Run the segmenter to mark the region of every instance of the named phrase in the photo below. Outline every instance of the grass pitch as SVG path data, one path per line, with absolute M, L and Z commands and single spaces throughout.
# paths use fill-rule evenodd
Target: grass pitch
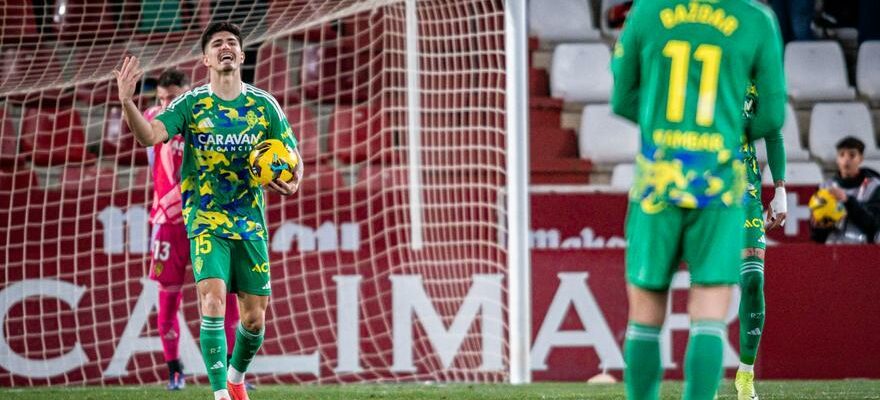
M 322 385 L 261 385 L 249 395 L 254 400 L 286 400 L 291 399 L 314 400 L 320 399 L 347 400 L 362 399 L 373 400 L 382 399 L 423 400 L 436 399 L 451 400 L 488 399 L 508 400 L 529 399 L 624 399 L 624 388 L 622 384 L 598 385 L 588 385 L 584 383 L 543 383 L 520 386 L 497 384 L 378 384 Z M 162 399 L 185 400 L 209 400 L 213 398 L 207 386 L 189 386 L 185 391 L 169 392 L 159 385 L 146 386 L 9 389 L 0 389 L 0 399 L 42 400 L 66 399 L 89 400 L 105 399 L 122 400 L 155 400 Z M 837 380 L 833 381 L 761 381 L 756 384 L 761 400 L 796 399 L 838 399 L 842 400 L 869 399 L 880 399 L 880 380 Z M 680 399 L 682 387 L 681 382 L 663 382 L 662 399 Z M 731 381 L 725 381 L 721 387 L 719 399 L 737 399 Z

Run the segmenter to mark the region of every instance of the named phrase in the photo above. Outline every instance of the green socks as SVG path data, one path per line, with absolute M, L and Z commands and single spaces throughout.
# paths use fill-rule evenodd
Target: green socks
M 742 262 L 740 279 L 741 297 L 739 309 L 740 333 L 740 360 L 743 364 L 754 365 L 761 336 L 763 332 L 765 319 L 764 282 L 764 261 L 757 257 L 748 257 Z
M 661 327 L 657 326 L 651 326 L 630 322 L 627 328 L 624 346 L 624 355 L 625 365 L 624 378 L 626 389 L 626 398 L 632 400 L 639 400 L 646 399 L 653 400 L 659 398 L 659 390 L 663 372 L 660 353 L 659 339 Z
M 200 342 L 202 354 L 212 391 L 225 390 L 227 386 L 226 381 L 227 377 L 226 370 L 226 342 L 224 324 L 224 317 L 218 317 L 202 316 L 200 331 Z
M 685 375 L 684 393 L 683 400 L 710 400 L 714 398 L 723 373 L 723 351 L 724 339 L 727 334 L 726 325 L 720 321 L 703 320 L 699 321 L 692 321 L 688 346 L 686 351 L 684 371 Z
M 251 362 L 263 343 L 264 335 L 264 330 L 257 332 L 252 332 L 245 329 L 243 325 L 239 324 L 237 330 L 235 344 L 230 362 L 230 381 L 234 383 L 239 383 L 243 382 L 244 374 Z

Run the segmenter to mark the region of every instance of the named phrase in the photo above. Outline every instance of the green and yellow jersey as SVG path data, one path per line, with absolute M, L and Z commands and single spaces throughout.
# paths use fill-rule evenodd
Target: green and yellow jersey
M 761 172 L 756 152 L 755 143 L 750 127 L 750 123 L 758 106 L 758 92 L 754 84 L 750 84 L 746 93 L 746 97 L 743 107 L 743 116 L 746 126 L 743 146 L 741 150 L 743 154 L 746 168 L 747 186 L 747 191 L 746 195 L 760 202 L 762 179 Z M 774 181 L 785 181 L 786 158 L 782 130 L 764 137 L 771 174 Z
M 179 134 L 183 135 L 185 144 L 181 169 L 181 190 L 184 218 L 190 239 L 205 233 L 224 238 L 242 240 L 268 240 L 264 214 L 265 203 L 262 187 L 252 179 L 249 171 L 248 156 L 252 148 L 261 141 L 269 138 L 279 139 L 292 149 L 296 148 L 297 142 L 280 105 L 269 93 L 244 83 L 241 94 L 234 100 L 226 101 L 213 94 L 208 84 L 193 89 L 177 98 L 156 118 L 163 123 L 170 137 Z
M 637 2 L 630 13 L 615 49 L 612 64 L 614 87 L 611 101 L 614 112 L 639 124 L 641 131 L 641 149 L 636 160 L 636 181 L 630 193 L 631 201 L 639 203 L 645 213 L 657 212 L 669 205 L 685 208 L 728 207 L 741 205 L 746 182 L 746 169 L 741 152 L 744 141 L 743 90 L 753 80 L 761 93 L 763 103 L 750 122 L 754 140 L 779 131 L 784 117 L 785 92 L 780 34 L 775 18 L 767 7 L 748 0 L 660 0 Z

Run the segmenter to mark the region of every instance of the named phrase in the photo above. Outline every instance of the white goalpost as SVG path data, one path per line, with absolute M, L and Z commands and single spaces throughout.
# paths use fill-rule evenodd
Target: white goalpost
M 147 72 L 137 98 L 143 110 L 155 103 L 155 77 L 169 67 L 188 73 L 194 86 L 207 83 L 207 72 L 200 62 L 199 34 L 210 21 L 229 20 L 241 25 L 246 54 L 243 79 L 277 97 L 299 141 L 307 175 L 299 193 L 289 199 L 267 195 L 272 288 L 264 346 L 252 367 L 258 383 L 407 382 L 411 381 L 530 383 L 529 352 L 531 335 L 529 250 L 527 61 L 525 2 L 516 0 L 310 0 L 277 1 L 201 0 L 180 2 L 64 0 L 45 5 L 13 0 L 2 6 L 0 104 L 0 386 L 156 383 L 166 378 L 155 318 L 158 286 L 148 279 L 150 227 L 148 221 L 152 190 L 145 149 L 137 145 L 123 121 L 110 71 L 128 54 L 138 56 Z M 181 353 L 186 372 L 204 382 L 204 369 L 198 351 L 198 305 L 189 271 L 181 315 Z

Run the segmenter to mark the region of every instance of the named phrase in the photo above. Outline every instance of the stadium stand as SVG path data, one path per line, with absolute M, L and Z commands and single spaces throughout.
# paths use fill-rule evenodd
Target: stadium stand
M 311 109 L 305 106 L 291 105 L 286 105 L 284 109 L 285 114 L 292 129 L 296 134 L 301 153 L 304 159 L 308 162 L 322 162 L 326 160 L 328 155 L 321 151 L 319 132 L 317 124 L 317 120 Z
M 787 163 L 785 171 L 786 175 L 786 184 L 791 185 L 818 185 L 824 181 L 822 169 L 817 163 L 806 161 L 808 162 L 793 162 Z M 765 166 L 762 173 L 762 183 L 765 185 L 773 185 L 772 177 L 768 166 Z
M 632 163 L 620 163 L 615 165 L 612 171 L 610 185 L 613 189 L 622 190 L 629 190 L 634 181 L 635 165 Z
M 821 161 L 829 165 L 834 165 L 836 154 L 836 143 L 841 139 L 847 136 L 853 136 L 863 141 L 866 146 L 864 154 L 865 159 L 878 160 L 880 155 L 876 140 L 869 110 L 864 103 L 852 102 L 854 103 L 821 103 L 814 106 L 811 115 L 809 135 L 810 152 Z
M 93 164 L 91 165 L 71 165 L 65 166 L 62 170 L 60 189 L 73 195 L 81 196 L 91 194 L 98 192 L 109 192 L 115 190 L 116 172 L 113 168 L 101 167 Z
M 856 80 L 859 93 L 865 97 L 876 106 L 880 106 L 880 41 L 867 41 L 861 44 L 859 49 L 856 73 Z
M 9 0 L 4 2 L 4 6 L 0 8 L 0 21 L 3 21 L 0 34 L 2 38 L 2 45 L 8 45 L 15 46 L 27 43 L 35 43 L 39 40 L 39 36 L 34 13 L 32 6 L 32 1 L 24 0 Z
M 299 102 L 299 94 L 294 90 L 287 90 L 294 87 L 293 83 L 289 74 L 289 69 L 287 53 L 284 49 L 272 43 L 267 43 L 260 47 L 258 51 L 254 80 L 255 86 L 269 92 L 281 103 L 286 104 Z
M 31 161 L 37 166 L 50 166 L 89 161 L 95 158 L 86 148 L 85 133 L 80 115 L 76 109 L 70 108 L 40 108 L 28 107 L 23 115 L 21 133 L 22 151 L 30 156 Z
M 819 101 L 831 101 L 854 100 L 856 91 L 848 84 L 845 62 L 842 50 L 839 44 L 833 41 L 810 41 L 808 42 L 791 42 L 786 46 L 784 60 L 787 85 L 790 98 L 798 105 Z
M 544 42 L 561 42 L 594 41 L 599 40 L 601 32 L 593 26 L 593 12 L 588 1 L 584 0 L 530 0 L 529 5 L 529 21 L 530 33 Z
M 148 165 L 148 158 L 146 148 L 138 144 L 134 136 L 123 119 L 121 106 L 115 105 L 108 108 L 104 123 L 101 147 L 101 153 L 102 157 L 107 158 L 121 165 Z
M 391 138 L 389 130 L 383 130 L 383 123 L 380 111 L 375 107 L 368 105 L 349 106 L 341 105 L 335 108 L 329 123 L 328 132 L 330 151 L 338 161 L 348 164 L 360 163 L 372 158 L 377 159 L 390 156 Z M 387 134 L 377 135 L 379 131 Z
M 0 168 L 0 198 L 3 204 L 9 204 L 9 197 L 16 191 L 27 191 L 29 188 L 38 186 L 39 183 L 36 172 L 26 167 L 21 168 Z
M 799 125 L 794 108 L 791 104 L 787 104 L 785 122 L 782 129 L 785 147 L 786 159 L 790 161 L 807 161 L 810 157 L 809 153 L 803 145 L 800 134 Z M 766 146 L 763 143 L 763 138 L 756 145 L 757 155 L 758 159 L 762 164 L 767 162 Z
M 868 168 L 872 169 L 877 172 L 880 173 L 880 160 L 865 160 L 862 165 L 863 168 Z
M 600 27 L 603 34 L 611 38 L 617 38 L 620 32 L 620 27 L 615 27 L 610 24 L 609 17 L 610 12 L 616 7 L 621 6 L 632 0 L 602 0 L 601 5 L 601 11 L 599 19 L 600 21 Z
M 608 47 L 601 43 L 591 43 L 589 44 L 563 44 L 556 47 L 553 53 L 551 80 L 551 92 L 553 97 L 562 99 L 567 102 L 581 102 L 604 103 L 609 101 L 613 81 L 609 68 L 611 55 Z
M 8 168 L 21 164 L 24 160 L 19 151 L 19 143 L 18 136 L 11 118 L 7 117 L 6 107 L 0 107 L 0 168 Z
M 639 130 L 636 125 L 618 116 L 612 114 L 609 104 L 587 105 L 583 110 L 581 126 L 579 134 L 579 148 L 581 157 L 589 160 L 598 165 L 612 166 L 617 163 L 632 162 L 638 152 L 639 142 Z
M 578 136 L 575 130 L 571 129 L 560 128 L 563 101 L 546 97 L 531 97 L 530 102 L 530 143 L 535 145 L 530 145 L 530 176 L 532 184 L 581 184 L 588 183 L 590 178 L 591 163 L 579 157 L 577 140 Z
M 104 44 L 114 41 L 130 41 L 132 30 L 123 28 L 125 24 L 118 24 L 119 16 L 113 9 L 110 2 L 100 2 L 84 0 L 67 0 L 56 4 L 52 18 L 52 28 L 57 35 L 59 40 L 65 42 L 75 42 L 87 39 L 98 44 Z

